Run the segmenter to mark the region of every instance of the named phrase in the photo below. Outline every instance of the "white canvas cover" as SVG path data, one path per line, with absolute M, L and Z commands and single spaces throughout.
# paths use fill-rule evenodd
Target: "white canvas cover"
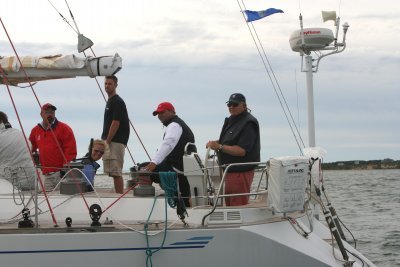
M 24 56 L 20 58 L 22 65 L 26 68 L 35 68 L 44 69 L 48 68 L 61 69 L 79 69 L 85 67 L 85 59 L 79 58 L 74 55 L 51 55 L 49 56 L 38 57 L 30 56 Z M 19 72 L 21 65 L 16 56 L 11 56 L 9 57 L 4 57 L 0 59 L 0 63 L 2 68 L 7 72 Z
M 0 83 L 6 83 L 12 85 L 23 83 L 33 82 L 45 80 L 69 78 L 74 78 L 78 76 L 84 76 L 89 77 L 113 75 L 119 71 L 122 67 L 122 59 L 117 53 L 113 56 L 92 57 L 80 58 L 74 55 L 53 55 L 41 57 L 29 56 L 20 57 L 20 62 L 16 56 L 4 57 L 0 57 L 0 64 L 5 74 L 5 81 L 0 80 Z
M 268 182 L 268 200 L 269 206 L 273 207 L 275 211 L 284 213 L 287 212 L 300 211 L 304 209 L 305 192 L 308 174 L 309 172 L 309 160 L 305 157 L 277 157 L 269 159 Z

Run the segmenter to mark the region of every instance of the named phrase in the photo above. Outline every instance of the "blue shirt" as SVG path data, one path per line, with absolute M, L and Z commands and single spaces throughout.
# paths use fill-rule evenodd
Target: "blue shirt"
M 85 182 L 88 184 L 86 185 L 94 185 L 94 177 L 96 173 L 97 169 L 101 166 L 96 162 L 91 162 L 83 166 L 82 172 L 86 175 L 87 179 Z

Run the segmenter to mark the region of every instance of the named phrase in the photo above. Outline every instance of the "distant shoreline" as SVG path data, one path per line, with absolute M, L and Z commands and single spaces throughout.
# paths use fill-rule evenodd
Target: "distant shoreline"
M 364 170 L 387 169 L 400 169 L 400 160 L 385 159 L 381 160 L 373 160 L 365 161 L 359 160 L 343 161 L 339 161 L 327 163 L 322 163 L 322 169 L 325 170 Z M 123 174 L 126 178 L 130 179 L 130 172 L 123 169 Z M 98 175 L 108 176 L 104 174 L 101 168 L 97 174 Z
M 340 161 L 329 163 L 322 163 L 322 168 L 325 170 L 363 170 L 386 169 L 400 169 L 400 160 L 384 159 L 382 160 L 375 160 L 363 161 L 359 160 L 345 161 Z

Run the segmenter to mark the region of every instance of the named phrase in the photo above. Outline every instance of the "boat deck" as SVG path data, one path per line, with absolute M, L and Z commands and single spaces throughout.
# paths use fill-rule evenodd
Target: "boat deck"
M 169 230 L 180 229 L 178 230 L 209 228 L 238 227 L 263 223 L 269 223 L 286 220 L 285 216 L 273 214 L 266 204 L 266 194 L 260 195 L 256 198 L 250 196 L 250 204 L 243 206 L 228 206 L 216 205 L 215 210 L 209 205 L 187 208 L 187 214 L 183 223 L 176 214 L 176 209 L 167 207 L 162 190 L 156 190 L 156 197 L 142 197 L 134 196 L 133 192 L 129 192 L 123 196 L 114 192 L 110 189 L 96 188 L 96 192 L 85 192 L 82 198 L 81 194 L 69 195 L 62 194 L 58 191 L 47 193 L 48 201 L 53 208 L 54 218 L 51 214 L 43 194 L 38 195 L 39 210 L 38 225 L 32 228 L 18 228 L 18 223 L 24 219 L 21 213 L 22 206 L 7 215 L 1 217 L 0 232 L 5 234 L 18 232 L 35 233 L 84 232 L 110 232 L 131 230 L 136 231 L 144 231 L 146 226 L 148 231 L 161 231 L 166 228 L 165 221 Z M 88 210 L 85 206 L 85 202 L 89 205 L 98 204 L 107 210 L 99 220 L 100 226 L 91 226 L 92 222 Z M 26 205 L 30 210 L 29 219 L 35 222 L 34 195 L 30 192 L 24 192 Z M 2 194 L 1 199 L 8 199 L 10 203 L 15 203 L 15 194 Z M 290 217 L 297 217 L 304 216 L 303 212 L 295 212 Z M 65 223 L 68 216 L 73 221 L 70 227 Z M 202 223 L 204 216 L 206 219 L 204 225 Z M 153 209 L 152 214 L 148 213 Z

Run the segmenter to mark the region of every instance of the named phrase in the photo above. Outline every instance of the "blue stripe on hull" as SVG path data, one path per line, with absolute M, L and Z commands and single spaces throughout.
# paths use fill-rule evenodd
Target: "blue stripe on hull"
M 142 250 L 144 251 L 149 249 L 154 250 L 161 248 L 159 247 L 138 247 L 136 248 L 114 248 L 92 249 L 72 249 L 50 250 L 32 250 L 10 251 L 0 251 L 0 254 L 28 254 L 49 253 L 66 253 L 93 252 L 116 251 L 138 251 Z M 210 241 L 193 241 L 196 240 L 209 240 L 213 239 L 213 236 L 201 236 L 199 237 L 192 237 L 185 240 L 191 240 L 188 241 L 175 242 L 160 249 L 193 249 L 204 248 Z

